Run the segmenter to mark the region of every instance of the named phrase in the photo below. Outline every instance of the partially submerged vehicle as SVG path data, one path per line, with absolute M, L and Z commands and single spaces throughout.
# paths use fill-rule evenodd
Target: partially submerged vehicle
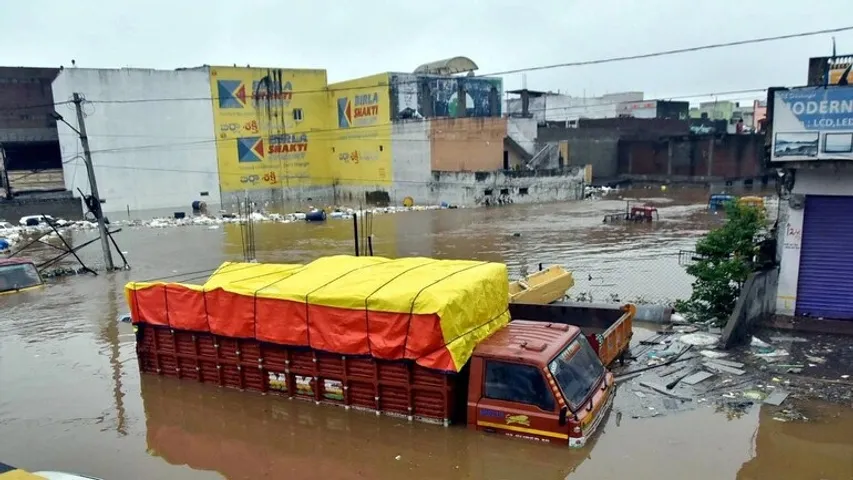
M 738 204 L 747 206 L 751 206 L 760 210 L 763 210 L 765 207 L 765 203 L 763 198 L 758 196 L 745 196 L 738 199 Z
M 626 353 L 631 337 L 634 305 L 597 309 L 586 306 L 509 303 L 507 269 L 502 263 L 338 256 L 322 258 L 306 265 L 224 264 L 202 285 L 153 282 L 127 284 L 126 294 L 137 336 L 137 355 L 141 372 L 356 409 L 445 425 L 460 423 L 477 430 L 538 441 L 583 447 L 609 410 L 615 390 L 614 377 L 605 367 Z
M 4 259 L 0 259 L 0 295 L 14 293 L 38 288 L 44 285 L 44 281 L 37 267 L 31 260 L 20 258 L 8 258 Z
M 726 204 L 735 201 L 736 197 L 732 195 L 726 194 L 714 194 L 709 197 L 708 204 L 708 210 L 711 212 L 716 212 L 724 210 Z
M 637 205 L 633 205 L 629 202 L 627 202 L 625 211 L 621 213 L 616 213 L 606 214 L 604 217 L 604 223 L 612 223 L 624 221 L 627 222 L 650 222 L 659 220 L 658 210 L 655 206 L 650 204 Z
M 568 290 L 575 285 L 572 273 L 559 266 L 551 266 L 529 275 L 522 279 L 510 282 L 509 286 L 510 302 L 515 303 L 549 304 L 563 298 Z

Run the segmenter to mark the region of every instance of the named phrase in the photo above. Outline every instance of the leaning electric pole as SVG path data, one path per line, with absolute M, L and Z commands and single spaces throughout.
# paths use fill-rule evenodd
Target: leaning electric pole
M 73 93 L 73 99 L 76 109 L 78 127 L 80 140 L 82 145 L 84 156 L 84 161 L 86 166 L 92 200 L 91 205 L 91 209 L 96 218 L 104 257 L 105 267 L 107 271 L 113 271 L 114 267 L 110 247 L 107 229 L 101 206 L 101 202 L 97 187 L 96 178 L 92 161 L 90 148 L 86 131 L 82 106 L 83 99 L 79 93 Z

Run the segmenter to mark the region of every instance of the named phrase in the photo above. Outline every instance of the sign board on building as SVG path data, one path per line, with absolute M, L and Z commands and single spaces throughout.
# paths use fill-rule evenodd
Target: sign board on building
M 657 102 L 653 100 L 651 101 L 621 102 L 617 107 L 617 115 L 638 118 L 657 118 Z
M 832 86 L 828 87 L 805 87 L 776 91 L 773 96 L 772 142 L 771 162 L 780 162 L 827 160 L 853 160 L 853 86 Z

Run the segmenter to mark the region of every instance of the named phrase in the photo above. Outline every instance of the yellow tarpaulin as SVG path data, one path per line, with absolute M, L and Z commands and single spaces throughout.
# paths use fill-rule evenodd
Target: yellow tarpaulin
M 388 360 L 411 359 L 426 367 L 457 371 L 466 363 L 478 342 L 509 322 L 507 266 L 498 263 L 420 258 L 389 259 L 378 257 L 333 256 L 319 259 L 306 265 L 249 264 L 227 263 L 222 265 L 202 287 L 158 283 L 128 284 L 127 293 L 134 321 L 257 339 L 263 341 L 316 348 L 322 350 L 354 355 L 365 354 Z

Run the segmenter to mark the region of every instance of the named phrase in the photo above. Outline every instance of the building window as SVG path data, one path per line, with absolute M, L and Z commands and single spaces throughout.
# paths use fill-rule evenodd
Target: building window
M 521 403 L 537 406 L 544 411 L 553 412 L 555 408 L 555 401 L 553 393 L 548 387 L 540 370 L 534 366 L 508 363 L 489 360 L 486 364 L 485 386 L 484 391 L 485 396 L 490 399 Z
M 303 116 L 303 110 L 300 108 L 296 108 L 294 109 L 293 110 L 293 117 L 295 121 L 302 121 L 304 117 Z
M 528 187 L 521 187 L 523 188 L 519 188 L 519 195 L 528 195 Z
M 509 195 L 509 190 L 508 188 L 504 188 L 500 190 L 500 194 L 503 195 Z
M 484 195 L 489 196 L 493 195 L 493 193 L 492 189 L 486 189 L 485 188 Z

